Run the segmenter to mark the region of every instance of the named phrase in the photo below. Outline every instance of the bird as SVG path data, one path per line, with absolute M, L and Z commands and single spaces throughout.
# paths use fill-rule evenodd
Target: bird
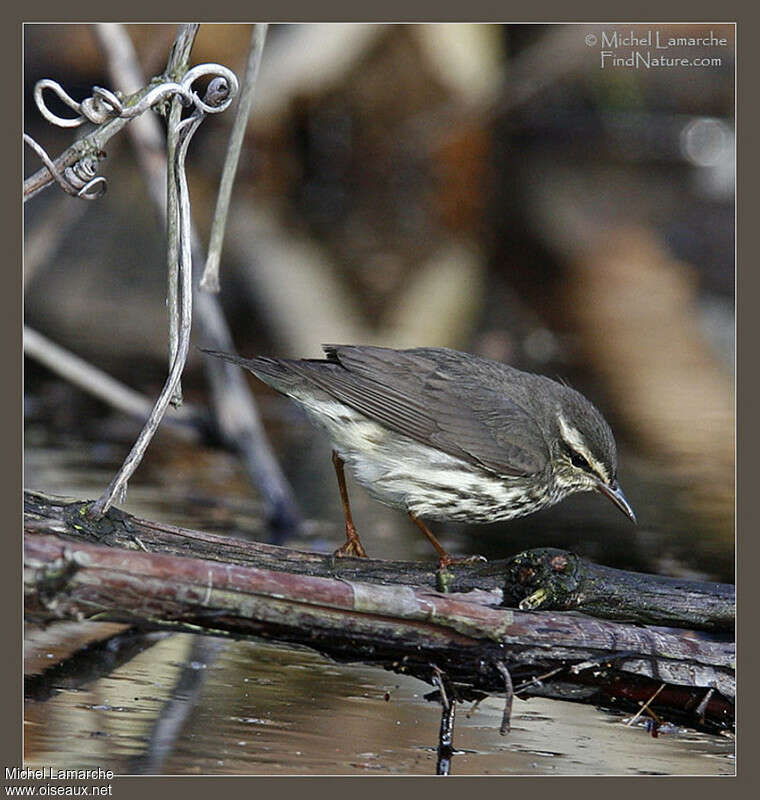
M 461 560 L 449 555 L 424 520 L 485 524 L 513 519 L 548 507 L 577 492 L 597 491 L 608 498 L 635 524 L 636 517 L 618 482 L 616 443 L 611 428 L 601 413 L 583 394 L 563 383 L 486 358 L 442 347 L 399 349 L 375 346 L 323 344 L 324 359 L 247 358 L 208 349 L 204 353 L 244 367 L 265 383 L 302 406 L 311 421 L 328 435 L 346 523 L 346 541 L 333 555 L 339 557 L 367 557 L 352 518 L 343 465 L 347 465 L 359 483 L 379 502 L 406 512 L 436 550 L 441 570 Z

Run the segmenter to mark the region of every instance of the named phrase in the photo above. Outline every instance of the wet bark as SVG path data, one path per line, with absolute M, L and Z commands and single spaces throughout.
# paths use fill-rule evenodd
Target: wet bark
M 680 579 L 619 570 L 596 564 L 569 552 L 552 548 L 539 548 L 521 553 L 498 567 L 504 578 L 504 602 L 525 609 L 577 610 L 592 616 L 636 623 L 713 630 L 733 631 L 735 622 L 735 589 L 734 585 Z M 477 580 L 477 573 L 468 577 Z
M 631 708 L 660 691 L 650 708 L 662 718 L 712 729 L 733 725 L 734 649 L 732 634 L 628 624 L 564 611 L 513 610 L 505 607 L 503 586 L 511 568 L 523 593 L 536 594 L 522 564 L 456 565 L 448 579 L 449 593 L 439 592 L 435 565 L 353 559 L 340 559 L 238 540 L 137 519 L 115 509 L 97 523 L 86 518 L 87 505 L 28 494 L 26 499 L 24 587 L 26 616 L 31 620 L 91 619 L 127 622 L 149 629 L 186 631 L 238 638 L 260 637 L 309 646 L 337 660 L 362 662 L 409 674 L 434 684 L 442 672 L 457 699 L 475 699 L 489 693 L 505 693 L 505 667 L 517 698 L 538 695 Z M 598 585 L 606 586 L 615 577 L 604 574 Z

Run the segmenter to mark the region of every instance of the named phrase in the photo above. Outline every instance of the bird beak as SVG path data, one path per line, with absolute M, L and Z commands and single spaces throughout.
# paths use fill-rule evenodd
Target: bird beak
M 606 496 L 635 524 L 637 520 L 634 511 L 623 493 L 616 480 L 613 480 L 610 484 L 606 484 L 601 481 L 597 482 L 597 490 Z

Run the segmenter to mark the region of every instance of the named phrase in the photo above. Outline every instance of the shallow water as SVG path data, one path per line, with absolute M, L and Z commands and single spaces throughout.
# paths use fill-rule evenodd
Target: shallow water
M 198 661 L 196 636 L 181 633 L 164 639 L 109 675 L 80 690 L 62 690 L 47 701 L 26 703 L 26 760 L 28 766 L 104 767 L 120 773 L 179 774 L 435 774 L 439 705 L 422 699 L 429 687 L 416 680 L 367 667 L 335 664 L 312 652 L 253 642 L 220 642 L 218 652 Z M 641 726 L 626 727 L 623 716 L 578 705 L 535 698 L 515 703 L 510 735 L 499 735 L 502 705 L 498 698 L 488 698 L 469 715 L 470 704 L 458 707 L 454 743 L 460 752 L 453 757 L 452 774 L 600 775 L 605 774 L 733 774 L 733 742 L 726 738 L 676 728 L 653 739 Z M 49 665 L 53 651 L 43 648 L 28 657 L 28 670 Z M 184 675 L 182 691 L 173 688 Z
M 121 774 L 434 774 L 441 707 L 423 698 L 432 688 L 419 680 L 360 665 L 336 664 L 311 651 L 253 641 L 233 642 L 183 634 L 163 635 L 114 671 L 104 669 L 74 680 L 56 676 L 46 698 L 25 701 L 25 754 L 27 766 L 104 767 Z M 599 775 L 617 774 L 722 775 L 734 773 L 734 739 L 666 726 L 655 739 L 639 724 L 627 727 L 624 716 L 582 705 L 539 699 L 515 702 L 510 735 L 499 735 L 503 701 L 489 697 L 470 714 L 471 705 L 457 706 L 452 774 Z M 180 444 L 162 433 L 135 477 L 122 508 L 140 516 L 265 540 L 268 534 L 259 520 L 259 506 L 234 458 L 221 452 Z M 534 545 L 565 546 L 612 565 L 657 571 L 664 552 L 678 553 L 679 530 L 687 530 L 688 521 L 674 522 L 671 539 L 646 526 L 633 528 L 595 497 L 583 497 L 553 515 L 537 515 L 505 536 L 500 529 L 444 528 L 441 539 L 456 550 L 503 556 Z M 82 498 L 96 498 L 129 446 L 129 431 L 121 442 L 106 444 L 52 437 L 32 425 L 27 432 L 26 488 Z M 329 449 L 297 424 L 283 438 L 291 457 L 284 464 L 309 515 L 326 521 L 309 522 L 295 545 L 328 552 L 341 540 L 340 508 L 333 491 Z M 354 488 L 355 516 L 369 553 L 389 558 L 430 558 L 429 547 L 402 516 L 371 501 Z M 41 631 L 30 626 L 26 638 L 25 669 L 27 676 L 39 675 L 94 638 L 112 635 L 119 627 L 68 623 Z M 648 498 L 646 480 L 631 473 L 632 494 Z M 674 572 L 699 574 L 698 560 L 674 562 Z

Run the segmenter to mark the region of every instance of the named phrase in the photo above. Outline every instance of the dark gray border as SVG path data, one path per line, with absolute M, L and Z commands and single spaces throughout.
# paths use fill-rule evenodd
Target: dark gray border
M 80 21 L 109 18 L 139 21 L 187 20 L 194 11 L 198 20 L 250 21 L 252 15 L 273 21 L 384 20 L 391 21 L 442 20 L 535 21 L 737 21 L 739 169 L 737 309 L 738 330 L 737 463 L 739 598 L 739 703 L 738 777 L 716 787 L 713 779 L 676 778 L 639 780 L 632 778 L 564 779 L 565 786 L 547 785 L 545 791 L 577 792 L 585 798 L 598 793 L 670 792 L 686 789 L 695 795 L 748 789 L 752 753 L 758 751 L 754 728 L 757 693 L 752 666 L 760 661 L 753 611 L 757 607 L 756 582 L 751 574 L 757 550 L 757 514 L 742 490 L 757 491 L 756 419 L 752 413 L 757 395 L 757 299 L 760 295 L 755 263 L 757 250 L 749 238 L 757 235 L 757 155 L 749 132 L 757 130 L 756 77 L 758 72 L 756 11 L 738 3 L 662 2 L 611 7 L 602 1 L 577 3 L 571 9 L 557 0 L 521 8 L 502 3 L 476 2 L 415 4 L 391 2 L 376 4 L 297 2 L 287 6 L 268 0 L 253 5 L 249 2 L 230 3 L 225 6 L 181 3 L 162 3 L 158 20 L 155 4 L 139 2 L 104 12 L 102 3 L 78 3 L 75 7 L 46 1 L 36 3 L 25 18 L 4 11 L 2 25 L 4 74 L 13 77 L 10 102 L 20 109 L 21 21 Z M 3 294 L 4 369 L 19 380 L 7 380 L 2 397 L 9 468 L 2 483 L 7 524 L 3 535 L 3 579 L 0 587 L 6 623 L 5 657 L 0 662 L 3 689 L 2 766 L 20 763 L 21 696 L 21 583 L 20 579 L 21 405 L 21 213 L 17 186 L 21 181 L 19 129 L 7 124 L 2 129 L 7 154 L 4 202 L 6 273 L 11 284 Z M 121 779 L 114 784 L 114 796 L 127 797 L 176 790 L 184 795 L 208 797 L 209 791 L 222 790 L 226 796 L 250 797 L 251 792 L 324 793 L 332 798 L 342 791 L 385 792 L 391 789 L 386 779 L 376 777 L 336 779 L 296 778 L 189 779 L 179 778 Z M 441 796 L 468 790 L 460 781 L 477 781 L 473 791 L 535 791 L 521 782 L 542 779 L 518 778 L 519 786 L 504 787 L 501 778 L 466 778 L 425 786 L 426 778 L 407 779 L 409 790 L 417 795 L 432 791 Z
M 2 212 L 7 290 L 2 293 L 2 315 L 3 369 L 6 375 L 1 396 L 2 402 L 3 438 L 6 469 L 0 484 L 6 523 L 2 534 L 2 575 L 0 579 L 0 603 L 3 610 L 5 648 L 4 657 L 0 660 L 3 718 L 0 730 L 0 749 L 10 766 L 20 763 L 21 704 L 23 691 L 22 656 L 21 537 L 21 507 L 22 473 L 21 467 L 22 429 L 21 377 L 22 373 L 21 338 L 22 299 L 21 248 L 21 218 L 20 187 L 22 178 L 20 157 L 21 140 L 17 128 L 9 124 L 2 127 L 5 175 Z M 21 109 L 21 28 L 19 22 L 3 19 L 1 48 L 8 108 Z M 2 762 L 0 775 L 4 781 L 5 770 Z

